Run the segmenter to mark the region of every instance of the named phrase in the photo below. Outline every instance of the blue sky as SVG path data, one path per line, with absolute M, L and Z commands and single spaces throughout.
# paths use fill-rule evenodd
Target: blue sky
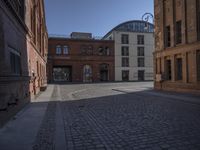
M 91 32 L 95 36 L 103 36 L 113 28 L 119 24 L 126 21 L 131 20 L 140 20 L 142 16 L 145 12 L 149 12 L 153 14 L 153 0 L 45 0 L 46 17 L 46 21 L 49 34 L 59 34 L 68 35 L 72 32 Z

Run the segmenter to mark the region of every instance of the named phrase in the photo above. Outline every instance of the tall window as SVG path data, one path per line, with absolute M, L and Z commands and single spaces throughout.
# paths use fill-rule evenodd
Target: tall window
M 64 46 L 63 49 L 63 54 L 68 55 L 69 54 L 69 50 L 68 46 Z
M 123 57 L 122 60 L 122 67 L 129 67 L 129 58 L 127 57 Z
M 196 0 L 197 4 L 197 12 L 196 10 L 197 14 L 197 37 L 199 42 L 200 40 L 200 0 Z
M 137 35 L 137 41 L 138 45 L 144 45 L 144 35 Z
M 124 44 L 129 44 L 129 35 L 127 34 L 122 34 L 121 37 L 121 43 Z
M 110 55 L 110 48 L 109 47 L 105 47 L 105 55 L 109 55 L 108 56 Z
M 165 29 L 165 47 L 170 47 L 171 45 L 171 39 L 170 30 L 170 26 L 167 26 Z
M 59 46 L 56 46 L 56 54 L 61 54 L 62 52 L 61 46 L 57 45 Z
M 182 21 L 177 21 L 176 24 L 176 44 L 178 44 L 182 43 L 182 28 L 181 30 L 182 26 Z
M 129 47 L 127 46 L 122 46 L 121 49 L 121 55 L 124 56 L 129 56 Z
M 140 56 L 144 56 L 144 47 L 138 47 L 137 50 L 137 55 Z
M 197 80 L 200 81 L 200 50 L 198 50 L 197 53 Z
M 15 75 L 20 75 L 21 71 L 21 58 L 19 53 L 17 52 L 10 52 L 10 61 L 11 69 L 11 73 Z
M 176 61 L 176 80 L 182 80 L 182 58 L 177 58 Z
M 166 80 L 171 80 L 172 79 L 171 70 L 171 60 L 165 60 L 165 70 Z
M 138 58 L 138 67 L 145 67 L 144 58 Z

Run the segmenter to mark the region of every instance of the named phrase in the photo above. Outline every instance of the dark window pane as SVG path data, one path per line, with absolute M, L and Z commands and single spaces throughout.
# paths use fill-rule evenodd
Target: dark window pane
M 170 30 L 170 26 L 167 26 L 165 29 L 165 47 L 170 47 L 171 45 L 171 39 Z
M 121 43 L 124 44 L 129 44 L 129 36 L 126 34 L 122 34 L 121 37 Z
M 125 46 L 122 46 L 122 48 L 121 55 L 124 56 L 129 56 L 129 47 Z
M 145 66 L 144 59 L 145 58 L 138 58 L 138 67 L 144 67 Z
M 176 44 L 178 44 L 182 43 L 182 28 L 181 30 L 182 26 L 182 22 L 181 21 L 177 21 L 179 22 L 176 22 Z
M 144 35 L 137 35 L 137 43 L 140 45 L 144 45 Z
M 182 60 L 183 59 L 179 58 L 177 59 L 176 60 L 176 79 L 178 80 L 182 80 Z
M 144 47 L 138 47 L 138 51 L 137 52 L 138 56 L 144 56 Z
M 129 71 L 125 70 L 123 70 L 122 73 L 122 81 L 129 81 Z
M 122 60 L 122 67 L 129 67 L 129 58 L 127 57 L 123 57 Z
M 171 80 L 172 79 L 171 72 L 171 60 L 166 60 L 165 63 L 165 72 L 166 80 Z

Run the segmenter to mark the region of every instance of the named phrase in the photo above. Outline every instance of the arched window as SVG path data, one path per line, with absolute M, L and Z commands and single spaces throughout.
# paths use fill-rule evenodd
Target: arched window
M 68 46 L 65 45 L 63 48 L 63 54 L 68 55 L 69 54 L 69 50 Z
M 62 52 L 61 47 L 62 46 L 58 45 L 56 47 L 56 54 L 61 54 Z

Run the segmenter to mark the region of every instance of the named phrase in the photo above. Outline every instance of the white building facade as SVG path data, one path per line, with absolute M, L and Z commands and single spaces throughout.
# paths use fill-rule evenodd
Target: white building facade
M 153 61 L 154 41 L 153 24 L 148 23 L 143 21 L 128 21 L 117 26 L 104 36 L 104 39 L 111 39 L 115 41 L 115 81 L 148 81 L 153 80 Z

